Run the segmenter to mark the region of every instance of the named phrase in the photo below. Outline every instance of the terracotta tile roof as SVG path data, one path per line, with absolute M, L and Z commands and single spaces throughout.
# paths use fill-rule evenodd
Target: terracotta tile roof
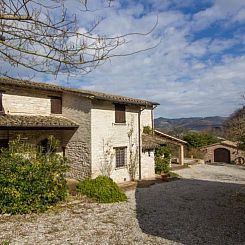
M 75 128 L 79 126 L 75 123 L 63 117 L 47 116 L 36 116 L 10 115 L 0 115 L 0 128 L 41 128 L 45 127 L 46 128 Z
M 155 134 L 159 136 L 160 137 L 168 139 L 168 140 L 182 144 L 187 144 L 187 142 L 178 138 L 172 136 L 164 133 L 157 130 L 154 130 Z
M 47 91 L 60 92 L 74 93 L 89 97 L 92 99 L 93 98 L 101 100 L 113 101 L 113 102 L 129 104 L 134 104 L 138 105 L 147 106 L 159 105 L 158 103 L 144 100 L 140 99 L 132 98 L 124 96 L 110 94 L 106 93 L 98 92 L 87 90 L 79 89 L 75 89 L 62 86 L 59 86 L 51 84 L 34 82 L 25 80 L 13 79 L 2 77 L 0 77 L 0 84 L 13 86 L 17 87 L 28 88 Z
M 238 147 L 238 143 L 236 142 L 231 141 L 227 140 L 225 140 L 220 143 L 222 144 L 234 147 Z
M 220 142 L 216 143 L 199 148 L 202 149 L 206 149 L 210 147 L 219 145 L 223 145 L 231 147 L 236 148 L 238 147 L 238 143 L 236 142 L 231 141 L 227 140 L 223 140 Z
M 146 150 L 151 150 L 156 148 L 160 146 L 161 145 L 166 143 L 166 141 L 161 138 L 157 136 L 153 136 L 148 134 L 144 134 L 143 132 L 142 137 L 142 147 L 143 151 Z

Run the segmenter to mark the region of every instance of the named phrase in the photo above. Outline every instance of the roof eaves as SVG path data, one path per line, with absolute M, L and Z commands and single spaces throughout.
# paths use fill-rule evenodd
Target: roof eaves
M 154 130 L 154 132 L 158 134 L 168 138 L 172 140 L 176 141 L 180 143 L 187 144 L 187 142 L 183 140 L 177 138 L 164 133 L 157 130 Z
M 0 84 L 8 85 L 12 85 L 20 87 L 28 88 L 33 89 L 39 89 L 45 91 L 60 92 L 73 93 L 90 98 L 91 99 L 98 99 L 103 100 L 112 101 L 120 103 L 133 104 L 145 106 L 148 106 L 159 105 L 159 103 L 138 99 L 136 99 L 124 96 L 110 94 L 92 91 L 80 89 L 74 89 L 56 85 L 44 83 L 36 82 L 25 80 L 13 79 L 0 77 Z

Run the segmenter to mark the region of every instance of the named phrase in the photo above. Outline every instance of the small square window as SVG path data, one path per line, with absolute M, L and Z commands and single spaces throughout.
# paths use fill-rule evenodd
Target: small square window
M 60 97 L 51 97 L 51 113 L 54 114 L 62 114 L 62 98 Z
M 127 147 L 119 147 L 115 148 L 115 150 L 116 164 L 116 168 L 118 168 L 126 166 L 127 158 Z

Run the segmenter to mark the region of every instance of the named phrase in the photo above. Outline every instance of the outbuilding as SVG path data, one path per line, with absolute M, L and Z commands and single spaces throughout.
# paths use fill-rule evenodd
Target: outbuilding
M 241 150 L 238 149 L 237 143 L 231 141 L 225 140 L 224 141 L 204 147 L 200 150 L 204 153 L 204 159 L 205 163 L 221 162 L 226 163 L 245 164 L 245 152 Z

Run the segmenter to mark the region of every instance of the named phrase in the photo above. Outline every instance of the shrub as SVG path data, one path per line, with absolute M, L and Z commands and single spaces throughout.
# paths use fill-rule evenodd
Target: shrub
M 64 175 L 67 169 L 66 161 L 59 155 L 53 152 L 43 154 L 32 145 L 21 142 L 20 137 L 12 142 L 10 142 L 9 149 L 2 149 L 0 153 L 0 213 L 22 214 L 24 213 L 39 212 L 47 210 L 48 207 L 61 200 L 64 200 L 67 194 L 66 181 Z M 50 139 L 51 142 L 54 138 Z
M 153 131 L 151 127 L 149 126 L 144 126 L 143 129 L 143 133 L 148 134 L 149 134 L 149 135 L 153 133 Z
M 164 173 L 168 173 L 170 171 L 170 167 L 171 155 L 170 148 L 167 146 L 162 146 L 164 147 L 160 147 L 155 150 L 155 172 L 159 174 Z
M 170 164 L 167 160 L 163 158 L 161 159 L 159 158 L 155 163 L 155 172 L 158 174 L 164 173 L 168 173 L 170 170 Z
M 122 192 L 115 182 L 110 178 L 106 176 L 99 176 L 95 179 L 89 179 L 82 181 L 77 185 L 77 189 L 81 194 L 85 195 L 90 198 L 92 198 L 101 203 L 111 203 L 125 201 L 127 200 L 126 194 Z

